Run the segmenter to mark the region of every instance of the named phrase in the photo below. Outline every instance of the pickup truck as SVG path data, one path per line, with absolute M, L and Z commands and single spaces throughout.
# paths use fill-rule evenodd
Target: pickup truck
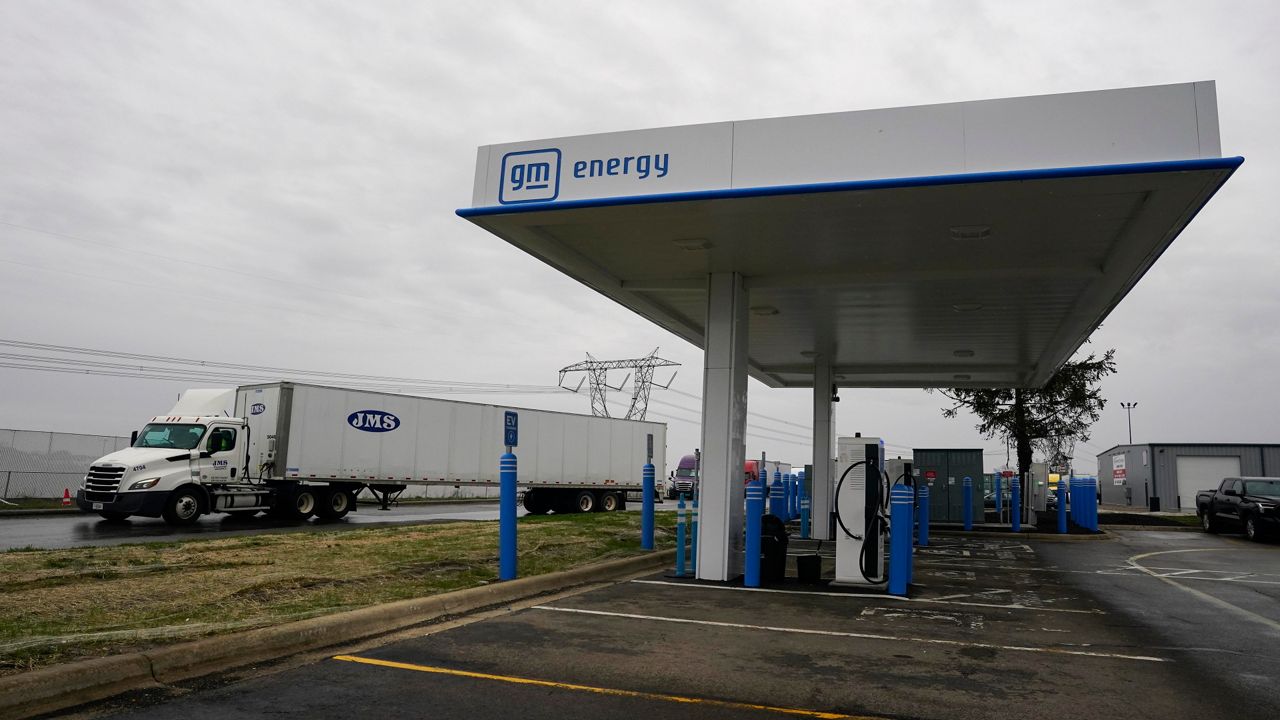
M 1254 477 L 1225 478 L 1217 489 L 1200 491 L 1196 499 L 1197 513 L 1206 532 L 1215 533 L 1227 525 L 1238 526 L 1250 540 L 1258 540 L 1280 528 L 1280 478 Z

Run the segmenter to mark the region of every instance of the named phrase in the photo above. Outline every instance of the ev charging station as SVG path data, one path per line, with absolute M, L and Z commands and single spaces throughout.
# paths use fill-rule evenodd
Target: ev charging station
M 904 485 L 868 437 L 842 454 L 835 437 L 833 402 L 837 388 L 1040 387 L 1080 347 L 1244 161 L 1221 155 L 1215 84 L 1204 82 L 717 123 L 523 141 L 479 147 L 471 203 L 457 214 L 706 351 L 702 381 L 702 468 L 696 567 L 697 579 L 727 582 L 742 576 L 744 557 L 744 467 L 748 376 L 771 388 L 804 388 L 813 398 L 813 460 L 809 482 L 813 538 L 836 541 L 840 583 L 876 585 L 872 548 L 884 541 L 874 489 Z M 865 461 L 875 449 L 880 467 L 876 478 Z M 839 482 L 861 451 L 864 463 Z
M 889 492 L 885 464 L 883 439 L 859 436 L 838 438 L 837 477 L 832 496 L 835 500 L 828 532 L 834 538 L 836 550 L 834 585 L 859 586 L 881 586 L 887 583 L 884 554 L 889 532 L 888 504 Z

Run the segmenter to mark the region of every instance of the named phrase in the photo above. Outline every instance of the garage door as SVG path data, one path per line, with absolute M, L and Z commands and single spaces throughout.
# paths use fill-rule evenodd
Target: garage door
M 1183 511 L 1190 512 L 1195 511 L 1195 498 L 1198 491 L 1217 487 L 1224 477 L 1240 477 L 1240 458 L 1236 457 L 1179 456 L 1175 459 L 1180 507 Z

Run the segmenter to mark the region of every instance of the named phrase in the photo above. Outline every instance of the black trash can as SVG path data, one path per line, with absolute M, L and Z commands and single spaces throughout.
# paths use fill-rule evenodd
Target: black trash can
M 784 523 L 776 515 L 766 515 L 762 518 L 761 535 L 761 582 L 766 583 L 781 583 L 785 578 L 788 536 Z
M 799 582 L 803 584 L 816 585 L 821 583 L 821 578 L 822 556 L 818 554 L 796 556 L 797 575 Z

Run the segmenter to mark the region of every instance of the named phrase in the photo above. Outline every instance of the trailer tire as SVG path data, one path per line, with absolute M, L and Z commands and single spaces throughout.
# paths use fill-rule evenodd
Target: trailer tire
M 589 490 L 582 490 L 576 494 L 574 498 L 572 511 L 577 512 L 588 513 L 597 511 L 599 504 L 598 499 L 595 493 Z
M 531 489 L 525 492 L 523 500 L 523 506 L 527 513 L 533 515 L 544 515 L 551 511 L 551 505 L 546 495 L 545 491 L 538 491 Z
M 202 513 L 202 500 L 200 491 L 196 487 L 188 485 L 174 490 L 165 501 L 162 516 L 166 523 L 175 526 L 187 526 L 196 522 Z
M 340 488 L 332 488 L 320 491 L 315 510 L 317 517 L 326 520 L 336 520 L 345 517 L 350 511 L 354 504 L 354 496 L 347 490 Z
M 600 510 L 604 512 L 614 512 L 620 510 L 622 506 L 622 502 L 618 493 L 614 492 L 605 492 L 600 499 Z

